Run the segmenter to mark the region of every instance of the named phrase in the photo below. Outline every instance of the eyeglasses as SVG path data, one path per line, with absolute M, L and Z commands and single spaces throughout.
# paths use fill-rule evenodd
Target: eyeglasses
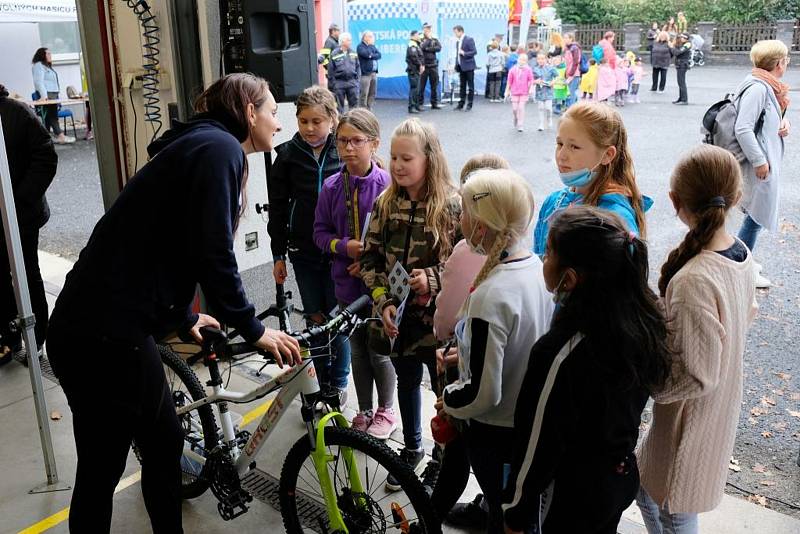
M 336 140 L 337 144 L 343 148 L 346 148 L 349 143 L 353 148 L 358 149 L 364 146 L 370 139 L 365 137 L 355 137 L 351 138 L 341 137 L 337 137 Z

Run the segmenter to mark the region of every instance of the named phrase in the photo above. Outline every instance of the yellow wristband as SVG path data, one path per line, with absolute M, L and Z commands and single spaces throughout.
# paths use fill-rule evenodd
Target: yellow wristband
M 330 244 L 330 249 L 332 253 L 336 253 L 336 247 L 337 243 L 341 240 L 337 239 L 333 239 Z
M 377 287 L 379 288 L 375 288 L 372 292 L 372 297 L 373 301 L 377 301 L 379 298 L 387 293 L 387 289 L 384 287 Z

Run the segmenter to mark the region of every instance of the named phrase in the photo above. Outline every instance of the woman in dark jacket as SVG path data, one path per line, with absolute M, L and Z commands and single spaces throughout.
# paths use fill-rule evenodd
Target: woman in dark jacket
M 70 511 L 71 532 L 109 532 L 114 489 L 122 474 L 133 439 L 144 457 L 141 492 L 155 533 L 182 533 L 180 491 L 183 436 L 155 342 L 169 332 L 187 332 L 200 341 L 200 326 L 220 326 L 213 317 L 190 311 L 198 283 L 212 310 L 229 325 L 242 332 L 245 340 L 275 355 L 279 361 L 301 362 L 298 343 L 286 334 L 266 328 L 256 319 L 254 309 L 244 294 L 233 249 L 233 235 L 242 209 L 247 173 L 247 154 L 272 150 L 272 137 L 280 128 L 276 104 L 265 80 L 249 74 L 230 74 L 211 85 L 195 102 L 196 119 L 178 124 L 149 146 L 150 161 L 132 178 L 97 225 L 66 281 L 50 320 L 48 355 L 72 410 L 78 464 Z
M 658 35 L 651 51 L 651 62 L 653 71 L 651 91 L 657 91 L 664 93 L 667 77 L 667 71 L 672 59 L 667 33 L 662 31 Z

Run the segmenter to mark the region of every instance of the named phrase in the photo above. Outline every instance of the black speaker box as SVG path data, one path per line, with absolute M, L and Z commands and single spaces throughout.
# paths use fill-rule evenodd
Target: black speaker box
M 317 67 L 313 0 L 220 0 L 222 56 L 226 73 L 239 72 L 251 72 L 268 80 L 277 102 L 293 101 L 305 88 L 317 83 Z

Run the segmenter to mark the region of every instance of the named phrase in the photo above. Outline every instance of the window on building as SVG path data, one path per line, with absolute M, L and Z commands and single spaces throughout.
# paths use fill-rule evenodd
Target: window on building
M 61 56 L 62 58 L 75 57 L 80 53 L 80 37 L 77 21 L 71 21 L 67 22 L 38 22 L 40 36 L 41 46 L 49 49 L 54 56 Z

